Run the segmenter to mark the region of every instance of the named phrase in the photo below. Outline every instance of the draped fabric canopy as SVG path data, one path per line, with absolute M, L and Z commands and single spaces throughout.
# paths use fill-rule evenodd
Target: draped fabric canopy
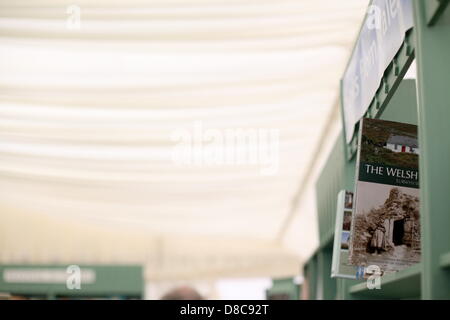
M 260 0 L 94 0 L 65 1 L 61 0 L 0 0 L 0 218 L 0 262 L 60 262 L 77 261 L 152 264 L 150 277 L 187 277 L 209 272 L 213 275 L 271 273 L 298 271 L 298 259 L 315 240 L 314 221 L 303 219 L 305 233 L 300 235 L 304 242 L 293 245 L 294 251 L 285 249 L 278 241 L 299 185 L 307 182 L 304 178 L 329 114 L 334 110 L 340 77 L 368 1 Z M 263 142 L 271 153 L 252 162 L 210 163 L 179 163 L 174 160 L 178 133 L 195 135 L 196 131 L 219 134 L 230 132 L 268 133 Z M 218 144 L 205 139 L 203 152 L 211 151 L 207 147 L 235 151 L 243 146 Z M 219 261 L 212 268 L 211 257 Z

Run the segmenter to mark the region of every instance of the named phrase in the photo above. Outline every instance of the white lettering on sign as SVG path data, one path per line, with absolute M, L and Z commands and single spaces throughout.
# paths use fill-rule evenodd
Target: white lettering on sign
M 342 96 L 346 141 L 350 142 L 353 136 L 355 124 L 363 117 L 373 98 L 381 82 L 384 72 L 395 56 L 404 41 L 406 31 L 413 27 L 413 13 L 411 0 L 373 0 L 372 4 L 368 7 L 367 15 L 360 33 L 355 45 L 354 51 L 342 79 Z
M 4 270 L 3 275 L 3 281 L 6 283 L 35 283 L 46 284 L 65 284 L 70 274 L 67 273 L 66 269 L 62 268 L 9 268 Z M 96 274 L 94 270 L 86 268 L 82 268 L 80 278 L 81 276 L 81 283 L 86 284 L 94 283 L 96 279 Z

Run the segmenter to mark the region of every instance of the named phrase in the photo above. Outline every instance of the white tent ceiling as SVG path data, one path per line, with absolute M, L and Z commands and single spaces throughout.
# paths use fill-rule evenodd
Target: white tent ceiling
M 188 277 L 208 270 L 217 275 L 239 271 L 247 274 L 284 272 L 298 268 L 297 260 L 315 240 L 315 220 L 299 212 L 303 243 L 290 244 L 290 252 L 279 243 L 280 233 L 292 208 L 292 201 L 301 183 L 310 183 L 304 179 L 330 114 L 336 106 L 338 84 L 368 1 L 356 0 L 334 1 L 295 0 L 122 0 L 78 0 L 75 4 L 81 8 L 80 30 L 67 28 L 67 8 L 72 0 L 0 1 L 0 216 L 6 223 L 0 223 L 0 262 L 59 262 L 72 261 L 131 262 L 166 261 L 166 268 L 150 277 Z M 205 130 L 218 129 L 276 130 L 279 134 L 278 171 L 273 175 L 260 174 L 263 164 L 219 165 L 175 165 L 171 157 L 174 149 L 173 133 L 183 129 L 192 132 L 199 122 Z M 215 268 L 211 268 L 211 255 L 222 259 Z M 179 255 L 185 256 L 182 270 L 177 269 Z

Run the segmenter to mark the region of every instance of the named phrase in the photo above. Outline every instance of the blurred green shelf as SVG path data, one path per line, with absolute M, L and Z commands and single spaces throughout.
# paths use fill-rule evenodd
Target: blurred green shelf
M 332 250 L 330 245 L 334 228 L 336 208 L 336 196 L 341 189 L 355 190 L 355 170 L 358 133 L 355 133 L 351 142 L 347 144 L 341 131 L 316 182 L 316 197 L 319 233 L 319 247 L 304 265 L 305 285 L 305 297 L 312 299 L 450 299 L 450 234 L 448 230 L 450 223 L 448 190 L 450 190 L 450 140 L 441 138 L 450 136 L 450 89 L 450 0 L 412 0 L 414 16 L 414 27 L 406 33 L 405 40 L 398 52 L 385 71 L 379 87 L 372 100 L 365 117 L 416 124 L 419 128 L 419 145 L 422 145 L 419 164 L 420 179 L 421 251 L 421 263 L 410 267 L 399 272 L 382 277 L 381 289 L 368 289 L 365 282 L 346 279 L 335 279 L 330 277 Z M 415 79 L 404 79 L 405 74 L 414 59 L 417 67 Z
M 428 25 L 431 26 L 435 24 L 439 19 L 445 10 L 448 5 L 450 1 L 448 0 L 428 0 L 424 2 L 425 4 L 425 9 L 427 21 Z
M 421 274 L 422 268 L 421 264 L 417 264 L 396 273 L 386 275 L 381 278 L 381 289 L 368 289 L 365 281 L 350 287 L 349 292 L 356 298 L 389 299 L 420 298 Z
M 440 261 L 440 266 L 443 268 L 450 268 L 450 252 L 447 253 L 442 255 L 441 254 Z
M 300 292 L 300 286 L 295 283 L 295 279 L 291 277 L 285 278 L 272 279 L 272 287 L 266 290 L 266 300 L 298 300 Z

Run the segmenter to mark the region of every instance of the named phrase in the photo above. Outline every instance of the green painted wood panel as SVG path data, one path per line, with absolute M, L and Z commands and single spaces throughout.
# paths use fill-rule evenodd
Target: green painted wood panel
M 306 294 L 301 293 L 302 296 L 306 296 L 308 300 L 316 300 L 317 298 L 318 276 L 318 271 L 317 254 L 314 254 L 308 261 L 305 265 L 304 268 L 304 274 L 305 280 L 308 284 L 302 286 L 302 290 L 306 290 Z
M 271 288 L 267 290 L 266 295 L 268 299 L 279 299 L 294 300 L 298 300 L 300 291 L 299 285 L 294 282 L 294 278 L 290 277 L 286 277 L 288 278 L 272 279 L 273 284 Z
M 433 25 L 429 27 L 425 1 L 415 0 L 414 3 L 416 38 L 417 47 L 416 51 L 418 76 L 418 90 L 419 140 L 420 152 L 419 165 L 421 206 L 420 206 L 422 234 L 422 259 L 423 263 L 422 286 L 422 299 L 450 299 L 450 273 L 448 268 L 443 268 L 440 263 L 442 257 L 450 252 L 450 108 L 450 12 L 448 8 L 440 14 L 439 20 L 434 21 Z
M 5 281 L 4 274 L 6 270 L 17 272 L 29 272 L 35 270 L 39 272 L 49 270 L 58 271 L 65 273 L 68 265 L 0 265 L 0 292 L 10 293 L 22 295 L 30 295 L 46 297 L 66 296 L 75 297 L 97 297 L 124 296 L 138 298 L 142 298 L 144 288 L 143 269 L 141 266 L 129 265 L 113 266 L 109 265 L 80 265 L 81 273 L 85 269 L 91 269 L 95 274 L 95 280 L 91 283 L 81 284 L 80 290 L 75 289 L 71 290 L 66 287 L 66 283 L 59 282 L 57 283 L 45 283 L 45 281 L 40 280 L 35 283 L 29 281 L 20 283 L 16 281 Z
M 383 120 L 397 121 L 411 124 L 416 125 L 418 124 L 416 85 L 416 79 L 404 79 L 396 91 L 390 102 L 388 106 L 380 116 L 379 118 Z
M 340 134 L 336 142 L 316 183 L 316 194 L 319 225 L 319 235 L 320 245 L 323 246 L 327 245 L 332 239 L 334 231 L 336 204 L 338 192 L 345 187 L 344 167 L 346 163 L 344 151 L 344 139 L 342 134 Z
M 320 295 L 317 297 L 320 299 L 328 300 L 337 298 L 336 297 L 337 283 L 335 278 L 331 278 L 330 275 L 332 259 L 332 253 L 333 249 L 331 243 L 318 252 L 319 266 L 320 274 L 318 275 L 321 280 L 320 283 L 321 288 L 320 289 Z

